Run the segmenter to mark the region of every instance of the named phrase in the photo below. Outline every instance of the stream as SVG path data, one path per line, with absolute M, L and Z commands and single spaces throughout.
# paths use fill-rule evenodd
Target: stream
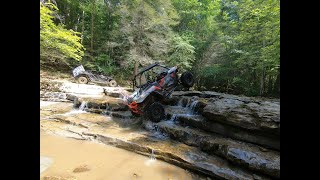
M 128 151 L 99 143 L 72 139 L 51 135 L 41 131 L 40 136 L 40 156 L 44 158 L 51 159 L 52 161 L 50 166 L 40 174 L 40 179 L 85 179 L 135 179 L 149 180 L 151 179 L 156 180 L 171 179 L 192 180 L 192 175 L 183 169 L 162 161 L 156 160 L 155 157 L 147 157 Z M 78 173 L 76 169 L 80 169 Z
M 40 178 L 44 180 L 69 179 L 201 179 L 205 180 L 214 179 L 280 179 L 280 121 L 279 110 L 280 104 L 279 100 L 243 97 L 213 92 L 174 92 L 174 96 L 164 103 L 166 115 L 165 120 L 155 123 L 140 117 L 133 117 L 124 103 L 126 95 L 120 88 L 106 89 L 90 85 L 76 85 L 68 83 L 63 86 L 61 92 L 42 91 L 40 101 L 41 158 L 40 165 Z M 89 90 L 85 91 L 86 86 Z

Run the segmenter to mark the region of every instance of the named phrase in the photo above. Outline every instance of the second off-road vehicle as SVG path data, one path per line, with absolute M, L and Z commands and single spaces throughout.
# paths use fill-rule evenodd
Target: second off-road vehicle
M 77 82 L 81 84 L 87 84 L 90 82 L 98 84 L 100 84 L 112 87 L 116 87 L 117 85 L 117 83 L 112 77 L 103 75 L 96 72 L 88 71 L 86 71 L 82 65 L 80 65 L 73 70 L 73 75 Z

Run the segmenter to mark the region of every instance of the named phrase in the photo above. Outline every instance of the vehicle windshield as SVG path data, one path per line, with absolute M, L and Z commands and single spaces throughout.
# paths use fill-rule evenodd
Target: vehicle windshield
M 148 83 L 153 82 L 156 80 L 159 75 L 163 72 L 167 72 L 168 70 L 168 68 L 160 66 L 156 66 L 152 68 L 148 70 L 147 70 L 140 74 L 135 77 L 135 86 L 139 88 L 140 87 Z

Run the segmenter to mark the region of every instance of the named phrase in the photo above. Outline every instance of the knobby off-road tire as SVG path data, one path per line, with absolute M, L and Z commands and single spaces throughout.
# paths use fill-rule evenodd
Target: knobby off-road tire
M 88 82 L 88 78 L 84 76 L 80 76 L 79 78 L 78 76 L 78 80 L 77 78 L 78 83 L 83 84 L 87 84 Z
M 153 122 L 159 122 L 164 119 L 165 119 L 165 110 L 162 104 L 158 102 L 155 102 L 153 103 L 149 106 L 147 111 L 145 112 L 148 119 L 149 120 Z
M 193 86 L 194 84 L 194 78 L 192 73 L 188 72 L 184 72 L 181 76 L 180 79 L 181 83 L 184 87 L 189 88 Z
M 110 82 L 108 83 L 110 87 L 116 87 L 117 85 L 116 81 L 114 80 L 110 80 L 112 81 L 108 81 Z

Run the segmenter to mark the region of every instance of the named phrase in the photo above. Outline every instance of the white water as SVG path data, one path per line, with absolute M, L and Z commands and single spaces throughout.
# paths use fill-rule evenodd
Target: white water
M 80 112 L 81 111 L 85 111 L 84 110 L 87 106 L 87 102 L 83 101 L 79 107 Z
M 156 162 L 156 158 L 154 154 L 154 151 L 153 148 L 150 156 L 150 160 L 149 158 L 145 163 L 145 165 L 149 166 L 155 163 Z
M 103 87 L 95 85 L 84 84 L 68 83 L 65 82 L 60 88 L 60 89 L 62 92 L 71 93 L 83 94 L 98 95 L 102 95 L 104 93 L 103 88 Z
M 199 101 L 197 100 L 192 101 L 192 99 L 188 99 L 188 101 L 186 105 L 187 112 L 186 110 L 186 112 L 182 114 L 181 113 L 176 114 L 172 114 L 172 115 L 168 122 L 172 122 L 176 121 L 178 116 L 180 115 L 187 116 L 191 116 L 196 114 L 195 109 Z M 178 101 L 177 106 L 183 108 L 183 98 L 182 98 Z
M 170 120 L 171 121 L 175 121 L 177 116 L 177 114 L 173 114 Z
M 183 98 L 180 98 L 177 104 L 177 106 L 179 106 L 183 107 Z
M 127 100 L 129 97 L 128 93 L 126 92 L 128 91 L 126 91 L 122 88 L 119 86 L 118 86 L 120 90 L 119 91 L 120 95 L 121 93 L 121 99 L 125 102 L 127 102 Z
M 45 101 L 41 101 L 40 99 L 40 107 L 44 107 L 47 106 L 58 103 L 58 102 Z
M 197 100 L 196 100 L 192 102 L 189 107 L 192 111 L 194 111 L 196 106 L 198 102 Z
M 79 109 L 74 109 L 68 112 L 63 114 L 63 115 L 67 115 L 65 116 L 73 114 L 87 113 L 85 110 L 86 107 L 87 109 L 87 102 L 83 101 L 79 107 Z
M 40 174 L 42 173 L 47 169 L 53 164 L 53 160 L 51 158 L 43 156 L 40 156 Z

